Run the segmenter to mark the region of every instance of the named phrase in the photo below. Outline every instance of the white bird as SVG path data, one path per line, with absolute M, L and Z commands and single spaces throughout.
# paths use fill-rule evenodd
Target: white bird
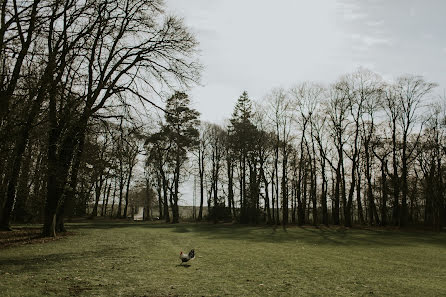
M 180 258 L 182 262 L 181 264 L 185 262 L 189 262 L 187 261 L 194 259 L 195 257 L 195 253 L 193 248 L 188 254 L 186 254 L 181 251 L 180 254 Z

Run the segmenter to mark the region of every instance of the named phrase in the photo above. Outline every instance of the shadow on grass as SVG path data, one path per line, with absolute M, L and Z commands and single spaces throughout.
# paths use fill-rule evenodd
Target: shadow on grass
M 258 242 L 285 243 L 290 242 L 302 242 L 313 244 L 340 246 L 362 245 L 385 246 L 408 246 L 421 243 L 425 244 L 438 245 L 446 247 L 446 233 L 441 233 L 399 230 L 388 230 L 380 229 L 376 230 L 351 228 L 349 229 L 337 226 L 327 227 L 323 226 L 319 227 L 307 226 L 300 227 L 294 226 L 290 226 L 284 229 L 280 226 L 254 226 L 234 224 L 183 223 L 179 224 L 168 224 L 156 222 L 106 221 L 90 221 L 81 223 L 68 224 L 71 229 L 114 229 L 125 228 L 162 229 L 167 232 L 182 233 L 190 233 L 211 239 L 238 240 L 244 240 Z
M 189 264 L 179 264 L 175 266 L 177 267 L 181 267 L 188 268 L 192 266 Z
M 75 262 L 93 258 L 99 258 L 110 255 L 116 255 L 124 249 L 118 248 L 106 248 L 104 249 L 89 251 L 81 251 L 77 252 L 44 254 L 38 256 L 34 255 L 30 256 L 18 256 L 5 259 L 0 259 L 0 270 L 9 271 L 12 267 L 15 272 L 37 272 L 46 268 L 47 267 L 57 267 L 60 263 Z

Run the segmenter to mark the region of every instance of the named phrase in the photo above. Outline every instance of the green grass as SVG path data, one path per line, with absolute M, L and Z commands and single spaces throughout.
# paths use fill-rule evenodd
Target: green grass
M 176 225 L 112 222 L 87 222 L 67 225 L 75 235 L 41 244 L 31 244 L 0 249 L 0 296 L 7 296 L 334 296 L 363 295 L 392 296 L 438 296 L 446 294 L 446 233 L 439 233 L 325 228 L 321 229 L 290 227 L 286 231 L 280 228 L 227 225 L 185 224 Z M 179 251 L 187 251 L 193 247 L 198 257 L 187 267 L 179 266 Z

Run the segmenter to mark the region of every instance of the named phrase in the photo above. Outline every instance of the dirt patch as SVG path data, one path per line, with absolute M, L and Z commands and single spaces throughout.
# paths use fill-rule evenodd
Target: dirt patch
M 43 243 L 60 239 L 73 234 L 72 232 L 59 233 L 57 237 L 42 237 L 41 233 L 41 229 L 37 228 L 21 228 L 19 229 L 15 229 L 12 231 L 0 231 L 0 249 L 14 246 L 18 246 L 22 245 L 29 244 Z

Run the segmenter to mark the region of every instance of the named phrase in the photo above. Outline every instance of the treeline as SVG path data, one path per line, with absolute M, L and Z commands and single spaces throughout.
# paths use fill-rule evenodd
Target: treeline
M 115 212 L 117 216 L 126 216 L 127 204 L 122 201 L 127 199 L 136 158 L 139 152 L 137 137 L 146 108 L 153 105 L 152 97 L 165 91 L 186 88 L 198 81 L 201 67 L 196 60 L 198 43 L 179 18 L 165 14 L 163 0 L 128 0 L 118 1 L 86 0 L 38 0 L 32 1 L 4 0 L 0 6 L 0 140 L 0 228 L 8 231 L 12 217 L 18 221 L 43 221 L 43 235 L 51 235 L 64 230 L 63 220 L 67 211 L 82 215 L 91 199 L 89 193 L 94 192 L 94 215 L 107 209 L 99 209 L 99 199 L 120 196 Z
M 327 88 L 311 83 L 300 84 L 288 90 L 276 88 L 261 101 L 252 101 L 245 92 L 239 97 L 230 120 L 226 125 L 201 123 L 196 147 L 191 150 L 189 171 L 195 175 L 199 202 L 198 220 L 203 220 L 202 209 L 205 201 L 209 207 L 208 219 L 213 221 L 234 220 L 244 223 L 339 225 L 351 226 L 355 224 L 406 226 L 410 224 L 424 224 L 438 230 L 446 225 L 446 204 L 444 186 L 445 158 L 445 98 L 435 98 L 433 91 L 436 85 L 416 76 L 403 76 L 392 82 L 385 81 L 378 75 L 363 69 L 344 76 Z M 170 190 L 178 184 L 178 167 L 170 166 L 172 139 L 165 138 L 159 143 L 160 135 L 156 134 L 147 163 L 153 174 L 158 195 L 160 212 L 168 222 L 167 204 L 176 205 L 178 192 Z M 170 171 L 171 178 L 166 178 Z
M 200 66 L 196 61 L 197 42 L 180 20 L 165 14 L 161 0 L 92 1 L 66 0 L 62 1 L 3 1 L 1 5 L 0 56 L 0 229 L 8 230 L 11 222 L 44 222 L 43 235 L 51 235 L 64 230 L 64 218 L 68 216 L 107 216 L 124 219 L 129 215 L 132 196 L 137 196 L 133 204 L 145 206 L 145 217 L 149 218 L 151 208 L 157 207 L 161 218 L 169 222 L 179 222 L 182 184 L 195 182 L 199 207 L 196 220 L 233 221 L 242 223 L 351 225 L 356 224 L 406 226 L 412 224 L 424 224 L 438 231 L 446 225 L 445 172 L 445 98 L 435 97 L 434 90 L 437 86 L 417 76 L 406 75 L 390 82 L 363 68 L 342 77 L 330 86 L 303 83 L 289 89 L 274 89 L 262 100 L 252 101 L 245 91 L 237 101 L 231 118 L 224 124 L 200 123 L 198 112 L 192 108 L 188 95 L 184 91 L 199 79 Z M 156 106 L 151 99 L 154 95 L 168 98 L 164 107 Z M 155 121 L 153 109 L 160 110 L 161 114 Z M 209 212 L 202 212 L 206 204 Z

